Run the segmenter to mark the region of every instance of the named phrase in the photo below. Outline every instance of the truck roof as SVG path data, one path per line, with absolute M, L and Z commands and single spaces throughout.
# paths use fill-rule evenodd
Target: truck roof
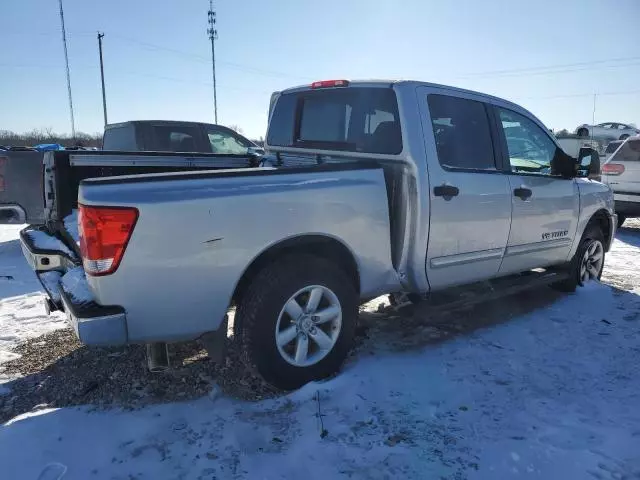
M 187 121 L 175 120 L 130 120 L 130 121 L 108 124 L 105 126 L 105 130 L 111 128 L 121 127 L 134 124 L 143 124 L 166 125 L 202 125 L 213 126 L 221 128 L 228 129 L 228 127 L 222 125 L 204 122 Z
M 464 93 L 476 95 L 495 100 L 511 105 L 516 110 L 527 110 L 522 107 L 505 99 L 481 92 L 447 85 L 415 80 L 401 80 L 379 79 L 362 79 L 358 80 L 347 80 L 350 86 L 390 88 L 395 85 L 420 86 L 425 86 L 444 90 L 454 92 Z M 293 87 L 283 90 L 279 93 L 292 93 L 298 91 L 312 90 L 311 84 L 306 84 Z

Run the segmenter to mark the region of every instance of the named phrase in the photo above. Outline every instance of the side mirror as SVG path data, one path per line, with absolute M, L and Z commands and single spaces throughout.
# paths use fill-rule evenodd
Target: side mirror
M 578 169 L 580 176 L 599 181 L 601 180 L 601 173 L 600 158 L 598 152 L 594 149 L 590 147 L 582 147 L 579 152 L 578 161 Z
M 577 160 L 566 153 L 560 148 L 556 148 L 556 152 L 551 162 L 551 174 L 557 176 L 567 179 L 575 178 L 577 175 Z

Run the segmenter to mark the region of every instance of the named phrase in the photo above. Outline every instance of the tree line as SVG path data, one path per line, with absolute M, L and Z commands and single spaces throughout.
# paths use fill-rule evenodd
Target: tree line
M 0 130 L 0 145 L 15 146 L 32 146 L 40 144 L 54 143 L 62 145 L 65 147 L 71 147 L 80 145 L 86 147 L 96 147 L 100 148 L 102 144 L 102 133 L 91 134 L 79 132 L 73 137 L 70 135 L 56 133 L 49 129 L 35 129 L 31 131 L 23 133 L 18 133 L 7 130 Z

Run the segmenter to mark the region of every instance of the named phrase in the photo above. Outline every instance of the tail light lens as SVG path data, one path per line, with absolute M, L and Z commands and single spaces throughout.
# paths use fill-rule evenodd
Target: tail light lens
M 619 175 L 623 173 L 624 173 L 625 169 L 624 165 L 616 163 L 606 163 L 602 166 L 601 171 L 603 174 L 612 175 Z
M 117 270 L 134 229 L 138 216 L 138 209 L 130 207 L 102 207 L 79 205 L 78 226 L 79 226 L 80 246 L 84 269 L 87 274 L 94 276 L 102 276 L 112 274 Z

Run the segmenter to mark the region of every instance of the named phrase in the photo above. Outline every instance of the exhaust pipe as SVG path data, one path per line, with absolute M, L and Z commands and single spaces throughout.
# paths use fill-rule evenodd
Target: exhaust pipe
M 147 365 L 150 372 L 155 373 L 166 371 L 170 366 L 169 362 L 168 345 L 163 342 L 159 342 L 155 343 L 146 344 L 146 349 Z

